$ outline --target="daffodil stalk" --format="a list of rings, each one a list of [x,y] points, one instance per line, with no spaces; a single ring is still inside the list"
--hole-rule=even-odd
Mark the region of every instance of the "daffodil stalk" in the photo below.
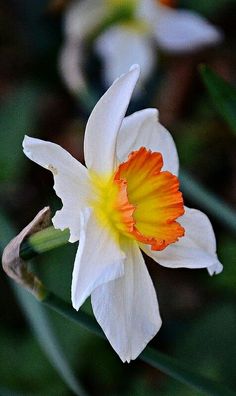
[[[36,256],[36,255],[41,254],[67,244],[69,239],[69,230],[67,229],[63,231],[56,229],[52,226],[50,226],[33,234],[23,241],[21,246],[20,253],[21,258],[25,260],[29,260]]]

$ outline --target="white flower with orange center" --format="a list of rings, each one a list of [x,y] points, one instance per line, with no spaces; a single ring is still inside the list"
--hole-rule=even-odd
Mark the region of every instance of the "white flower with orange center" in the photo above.
[[[116,77],[127,70],[131,64],[136,63],[140,64],[142,71],[142,80],[145,81],[153,70],[158,58],[156,47],[170,53],[187,53],[198,50],[203,47],[219,43],[223,39],[223,34],[203,17],[191,11],[174,8],[177,1],[173,0],[82,0],[75,0],[70,2],[66,10],[64,20],[65,39],[60,58],[60,69],[64,80],[71,91],[76,92],[83,90],[86,86],[85,70],[87,43],[93,46],[103,62],[104,79],[108,87]]]
[[[72,278],[72,304],[77,311],[90,294],[95,316],[113,347],[123,361],[135,359],[159,330],[161,322],[156,294],[142,255],[140,249],[161,265],[172,268],[207,268],[210,274],[218,273],[223,269],[217,258],[215,238],[209,219],[198,210],[184,208],[178,180],[178,158],[174,142],[170,134],[158,121],[157,109],[144,109],[124,118],[132,93],[139,76],[139,66],[133,66],[130,71],[116,80],[96,105],[89,118],[85,133],[84,151],[87,168],[80,163],[61,147],[55,144],[26,136],[23,143],[24,152],[29,158],[53,173],[55,183],[54,188],[63,203],[62,209],[56,212],[53,222],[55,228],[70,230],[70,242],[79,241]]]

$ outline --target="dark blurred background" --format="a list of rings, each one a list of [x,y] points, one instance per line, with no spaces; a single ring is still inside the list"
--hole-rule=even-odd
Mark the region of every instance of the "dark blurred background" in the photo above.
[[[1,1],[0,14],[0,244],[1,251],[8,241],[30,221],[43,206],[50,205],[53,212],[62,205],[53,192],[51,174],[30,161],[23,155],[21,144],[25,134],[59,143],[79,160],[83,162],[83,135],[89,111],[76,95],[72,95],[63,83],[58,71],[58,58],[63,39],[62,20],[68,1],[30,0]],[[56,395],[65,396],[74,394],[63,379],[48,353],[46,332],[49,327],[80,383],[89,395],[128,395],[141,396],[145,395],[178,396],[200,395],[138,360],[129,364],[122,364],[107,342],[100,339],[54,313],[45,310],[28,294],[15,289],[1,269],[0,286],[1,316],[0,339],[0,395]],[[205,63],[232,84],[236,84],[236,1],[222,0],[181,0],[176,6],[195,10],[222,29],[225,36],[222,43],[212,48],[180,56],[161,53],[158,66],[146,81],[143,90],[143,95],[132,102],[129,112],[145,107],[157,107],[160,111],[160,121],[171,131],[178,148],[181,165],[191,173],[193,177],[232,207],[236,204],[236,173],[235,134],[217,113],[200,78],[199,64]],[[236,346],[235,342],[236,320],[236,247],[233,233],[211,215],[211,219],[217,238],[219,256],[225,270],[218,276],[210,277],[206,270],[169,270],[147,260],[149,269],[157,291],[163,323],[161,330],[151,343],[155,348],[178,358],[198,372],[236,388]],[[37,271],[47,287],[69,302],[71,275],[76,246],[68,245],[45,254],[35,260]],[[105,85],[101,77],[102,61],[92,50],[86,54],[86,75],[98,98],[104,93]],[[202,209],[196,198],[185,202],[188,206]],[[86,302],[84,309],[91,312],[90,303]],[[42,338],[46,342],[42,348]]]

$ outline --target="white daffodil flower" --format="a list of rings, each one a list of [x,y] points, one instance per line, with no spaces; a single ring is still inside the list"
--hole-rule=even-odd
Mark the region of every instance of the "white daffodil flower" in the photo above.
[[[210,24],[206,19],[191,11],[177,9],[164,5],[173,1],[153,0],[128,0],[124,1],[118,0],[73,0],[67,8],[64,21],[65,39],[59,62],[61,72],[64,80],[71,91],[76,92],[86,87],[84,75],[85,47],[86,42],[95,31],[94,45],[97,52],[104,61],[104,79],[108,87],[116,77],[126,71],[130,64],[137,63],[141,65],[143,82],[149,76],[157,60],[155,41],[158,47],[165,51],[173,53],[184,53],[194,51],[206,46],[216,44],[222,40],[223,36],[220,30]],[[99,28],[105,23],[106,27],[100,33]],[[113,23],[107,23],[115,16]],[[123,12],[123,17],[118,18]]]
[[[171,268],[207,268],[210,274],[218,273],[223,269],[216,255],[216,244],[213,229],[206,215],[195,209],[184,208],[178,180],[178,156],[174,142],[170,134],[158,121],[158,113],[156,109],[149,108],[125,117],[126,110],[140,73],[139,67],[135,65],[125,74],[115,81],[94,108],[89,118],[85,132],[84,152],[86,168],[62,148],[56,144],[26,136],[23,143],[24,152],[30,159],[52,172],[56,194],[61,198],[63,205],[52,220],[55,228],[70,230],[70,242],[80,241],[75,260],[72,279],[72,304],[77,311],[90,295],[94,314],[112,346],[124,362],[136,358],[159,330],[161,323],[156,293],[141,253],[140,249],[161,265]]]

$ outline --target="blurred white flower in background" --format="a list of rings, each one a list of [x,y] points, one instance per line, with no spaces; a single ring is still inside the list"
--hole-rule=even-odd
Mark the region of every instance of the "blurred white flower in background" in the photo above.
[[[219,29],[210,24],[206,19],[191,11],[175,9],[165,4],[171,5],[174,1],[154,0],[83,0],[79,1],[75,0],[70,3],[66,10],[64,20],[65,40],[60,56],[60,71],[67,86],[72,92],[85,91],[86,83],[84,75],[84,65],[87,51],[85,47],[88,42],[92,45],[103,60],[103,77],[107,87],[119,75],[125,72],[131,64],[136,63],[140,64],[142,71],[142,82],[149,76],[157,62],[156,44],[161,50],[176,54],[196,51],[206,46],[216,44],[222,40],[223,36]]]

